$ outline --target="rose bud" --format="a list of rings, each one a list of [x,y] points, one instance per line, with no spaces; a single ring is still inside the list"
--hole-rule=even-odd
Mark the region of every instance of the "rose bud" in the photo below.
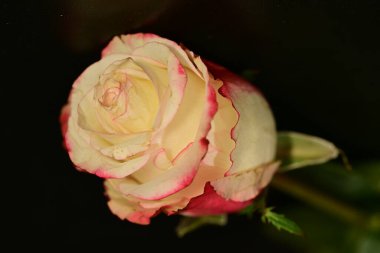
[[[66,146],[72,161],[78,170],[85,171],[106,179],[105,185],[109,209],[120,218],[141,224],[148,224],[151,217],[160,212],[196,216],[236,212],[250,204],[263,188],[267,186],[279,166],[274,160],[276,145],[276,133],[274,120],[270,108],[260,92],[249,83],[221,66],[203,60],[190,51],[171,41],[152,34],[133,34],[115,37],[103,51],[101,60],[88,67],[74,83],[68,104],[62,109],[61,122]]]

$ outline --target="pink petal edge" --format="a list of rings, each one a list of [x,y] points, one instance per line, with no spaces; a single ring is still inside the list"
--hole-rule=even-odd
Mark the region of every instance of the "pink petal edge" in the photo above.
[[[216,193],[216,192],[209,182],[205,186],[204,193],[201,195],[190,200],[189,204],[179,213],[191,216],[213,215],[236,212],[246,207],[251,204],[252,200],[241,202],[239,202],[225,199]]]

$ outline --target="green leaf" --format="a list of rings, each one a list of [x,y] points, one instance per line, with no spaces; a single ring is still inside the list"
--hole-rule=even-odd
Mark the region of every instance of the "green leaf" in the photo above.
[[[180,238],[193,231],[207,225],[214,225],[223,226],[227,224],[227,215],[215,215],[211,216],[191,217],[182,217],[182,218],[176,229],[177,236],[180,237]]]
[[[290,233],[297,235],[303,235],[303,233],[300,227],[293,221],[285,217],[284,215],[276,213],[272,211],[273,207],[269,207],[271,208],[266,208],[263,212],[261,219],[263,223],[269,223],[276,227],[279,230],[284,230]]]
[[[326,140],[313,136],[295,132],[279,132],[277,138],[277,157],[276,159],[281,161],[281,171],[285,171],[299,168],[311,165],[315,165],[327,162],[328,160],[336,158],[338,156],[339,152],[338,148],[332,143]]]

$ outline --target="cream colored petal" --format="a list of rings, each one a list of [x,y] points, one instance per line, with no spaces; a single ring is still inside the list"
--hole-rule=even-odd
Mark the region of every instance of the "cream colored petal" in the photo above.
[[[132,144],[127,142],[122,144],[116,145],[109,147],[101,149],[100,152],[104,155],[108,156],[117,160],[124,160],[143,151],[144,151],[149,147],[139,144]]]
[[[211,182],[211,184],[214,188],[217,193],[221,196],[227,200],[240,201],[240,202],[252,199],[256,197],[259,193],[261,189],[265,188],[269,183],[273,175],[279,167],[280,162],[275,162],[252,169],[239,172],[216,180]]]
[[[165,45],[153,41],[144,44],[139,47],[135,48],[132,52],[131,55],[136,56],[141,58],[139,59],[144,59],[149,62],[152,60],[160,63],[166,66],[167,66],[169,54],[170,56],[172,53],[169,48]]]
[[[224,177],[225,174],[231,166],[230,153],[236,145],[231,136],[231,131],[237,122],[238,116],[229,99],[225,98],[218,93],[216,94],[218,105],[218,109],[212,121],[211,128],[206,138],[210,141],[208,150],[206,155],[203,159],[196,176],[195,177],[193,182],[187,187],[180,191],[161,200],[150,203],[142,202],[142,205],[148,207],[157,207],[164,206],[164,211],[169,213],[174,212],[185,207],[190,199],[203,194],[206,183]],[[215,90],[219,89],[223,83],[210,78],[210,83]]]
[[[69,120],[68,130],[65,136],[67,146],[69,150],[69,154],[72,161],[80,170],[84,170],[90,173],[96,174],[101,177],[124,177],[134,172],[143,166],[149,160],[149,154],[141,154],[132,157],[126,161],[118,161],[104,155],[91,145],[91,134],[79,127],[74,120]]]
[[[142,81],[131,80],[131,86],[127,92],[127,104],[128,108],[124,114],[114,120],[114,124],[118,124],[124,127],[130,132],[135,133],[149,131],[153,130],[155,117],[156,118],[159,107],[159,99],[155,89],[154,85],[149,81],[142,82]]]
[[[119,217],[119,218],[123,220],[125,219],[137,224],[146,225],[150,223],[150,219],[157,211],[157,209],[152,209],[142,208],[136,203],[130,200],[124,196],[115,188],[115,184],[110,180],[105,180],[105,184],[106,194],[109,198],[108,205],[112,213]]]
[[[205,82],[192,72],[185,69],[179,64],[178,60],[169,50],[166,46],[158,43],[149,43],[136,49],[133,53],[141,57],[135,59],[136,64],[140,66],[148,75],[157,87],[160,99],[161,107],[158,115],[163,127],[167,126],[162,136],[158,133],[160,137],[157,141],[162,140],[162,145],[168,154],[170,159],[172,159],[191,142],[193,141],[197,132],[199,123],[201,119],[205,102],[205,88],[207,85]],[[158,51],[161,53],[153,56],[154,60],[164,63],[169,66],[167,70],[157,67],[153,67],[142,58],[148,52],[154,53]],[[178,133],[183,133],[182,138],[177,138]],[[185,87],[187,75],[187,81],[192,84]],[[182,70],[186,71],[183,74]]]
[[[137,33],[135,34],[131,34],[119,36],[115,36],[106,47],[106,48],[103,49],[102,53],[102,57],[112,54],[117,54],[124,53],[128,54],[132,52],[137,48],[142,46],[147,43],[157,38],[158,38],[158,36],[153,34],[146,33],[146,34],[141,33]]]
[[[191,72],[188,72],[188,83],[191,85],[187,85],[185,89],[183,99],[175,115],[164,131],[161,144],[168,154],[169,158],[172,160],[190,143],[194,141],[198,132],[199,127],[207,102],[206,89],[207,85],[195,75]]]
[[[187,75],[185,70],[176,57],[164,45],[151,43],[137,49],[135,53],[143,54],[142,52],[146,53],[146,51],[152,50],[153,52],[158,51],[162,53],[166,59],[167,68],[156,67],[151,65],[142,58],[136,58],[135,61],[148,75],[156,87],[157,92],[159,95],[160,103],[160,107],[157,115],[155,121],[156,136],[161,136],[161,130],[165,128],[171,121],[175,115],[182,101],[187,80]],[[159,142],[158,138],[152,138]],[[159,60],[163,62],[164,58]]]
[[[212,122],[211,130],[208,134],[207,138],[210,142],[208,151],[203,161],[206,164],[210,166],[215,166],[226,172],[230,169],[232,163],[230,158],[231,153],[235,147],[235,142],[232,138],[231,133],[233,129],[236,125],[238,121],[238,114],[232,105],[231,100],[224,97],[218,92],[217,93],[218,109]],[[212,80],[211,83],[215,90],[219,90],[224,82]]]
[[[217,109],[217,105],[215,92],[211,85],[207,85],[205,88],[206,92],[205,96],[207,99],[201,114],[202,116],[199,122],[193,144],[187,147],[186,151],[181,154],[174,162],[172,167],[160,175],[146,180],[146,178],[135,178],[142,183],[138,186],[126,184],[120,186],[120,190],[126,195],[131,195],[139,198],[143,200],[157,200],[162,199],[183,189],[193,182],[199,168],[199,165],[207,150],[208,142],[205,138],[211,127],[211,122]],[[141,170],[134,174],[133,175],[134,179]]]
[[[133,56],[133,60],[147,75],[151,81],[153,85],[154,85],[159,98],[161,104],[164,95],[168,89],[168,84],[169,82],[167,72],[167,66],[165,65],[162,66],[158,65],[153,65],[148,61],[145,59],[141,57]],[[165,49],[163,46],[163,50]]]
[[[235,85],[231,84],[229,88],[231,96],[234,106],[239,113],[239,120],[233,132],[233,137],[236,142],[236,147],[233,151],[231,156],[233,163],[231,168],[228,174],[231,174],[249,169],[271,161],[274,159],[276,147],[276,133],[273,116],[267,103],[263,97],[258,93],[244,90]]]
[[[166,152],[163,148],[159,150],[157,154],[154,158],[153,160],[154,166],[161,170],[165,171],[173,166],[173,164],[172,162],[168,157]]]
[[[176,57],[171,53],[168,58],[168,88],[164,95],[164,97],[161,101],[161,107],[156,119],[156,124],[155,128],[157,133],[160,134],[161,130],[165,128],[172,120],[177,112],[180,105],[183,99],[185,89],[187,81],[187,75],[185,70]]]
[[[186,153],[186,155],[182,156],[170,169],[148,182],[145,182],[139,185],[125,183],[120,185],[120,189],[124,195],[131,195],[140,199],[153,200],[161,199],[177,192],[187,186],[192,182],[197,171],[200,162],[207,150],[207,143],[201,140],[193,144]]]
[[[197,173],[192,183],[188,186],[182,190],[178,192],[163,199],[149,202],[147,201],[141,201],[141,205],[146,208],[163,208],[164,211],[168,213],[176,212],[181,209],[185,208],[190,200],[195,197],[203,194],[206,183],[223,177],[225,171],[219,167],[210,166],[203,164],[201,164]]]
[[[167,47],[179,60],[182,65],[190,70],[203,79],[204,77],[204,70],[200,70],[199,66],[196,65],[200,63],[195,63],[193,59],[196,58],[192,52],[184,49],[176,43],[170,40],[160,37],[156,35],[147,33],[146,34],[140,33],[135,34],[131,34],[114,37],[104,50],[103,49],[102,56],[104,57],[111,54],[131,54],[137,49],[149,43],[161,44]],[[145,54],[149,59],[152,55]],[[156,55],[156,52],[153,52],[153,55]]]
[[[224,84],[221,90],[225,97],[229,98],[239,115],[238,122],[233,131],[232,136],[236,143],[236,148],[232,151],[231,158],[233,162],[231,169],[226,173],[229,175],[251,169],[274,160],[276,149],[276,132],[274,119],[268,104],[260,93],[249,83],[221,66],[208,62],[207,65],[214,76],[222,80]]]
[[[149,132],[144,132],[133,134],[119,135],[121,134],[107,134],[95,132],[88,132],[89,138],[89,144],[94,148],[100,151],[102,149],[109,148],[109,147],[129,144],[134,145],[146,146],[149,144],[151,137],[151,133]]]

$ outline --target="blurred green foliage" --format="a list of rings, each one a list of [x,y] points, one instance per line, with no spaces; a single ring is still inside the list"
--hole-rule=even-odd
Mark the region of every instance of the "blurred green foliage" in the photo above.
[[[326,164],[289,172],[288,175],[301,182],[306,183],[321,193],[339,201],[343,201],[362,215],[363,222],[357,224],[353,221],[345,220],[337,214],[333,214],[325,211],[321,208],[307,204],[299,200],[292,199],[287,203],[276,203],[280,210],[288,216],[295,220],[304,232],[304,238],[301,240],[283,233],[274,233],[269,227],[263,227],[263,231],[275,240],[285,242],[298,252],[323,253],[337,252],[352,253],[380,253],[380,176],[379,172],[380,168],[380,161],[355,162],[353,165],[354,171],[346,171],[339,162],[331,162]],[[283,195],[272,188],[275,194]]]

